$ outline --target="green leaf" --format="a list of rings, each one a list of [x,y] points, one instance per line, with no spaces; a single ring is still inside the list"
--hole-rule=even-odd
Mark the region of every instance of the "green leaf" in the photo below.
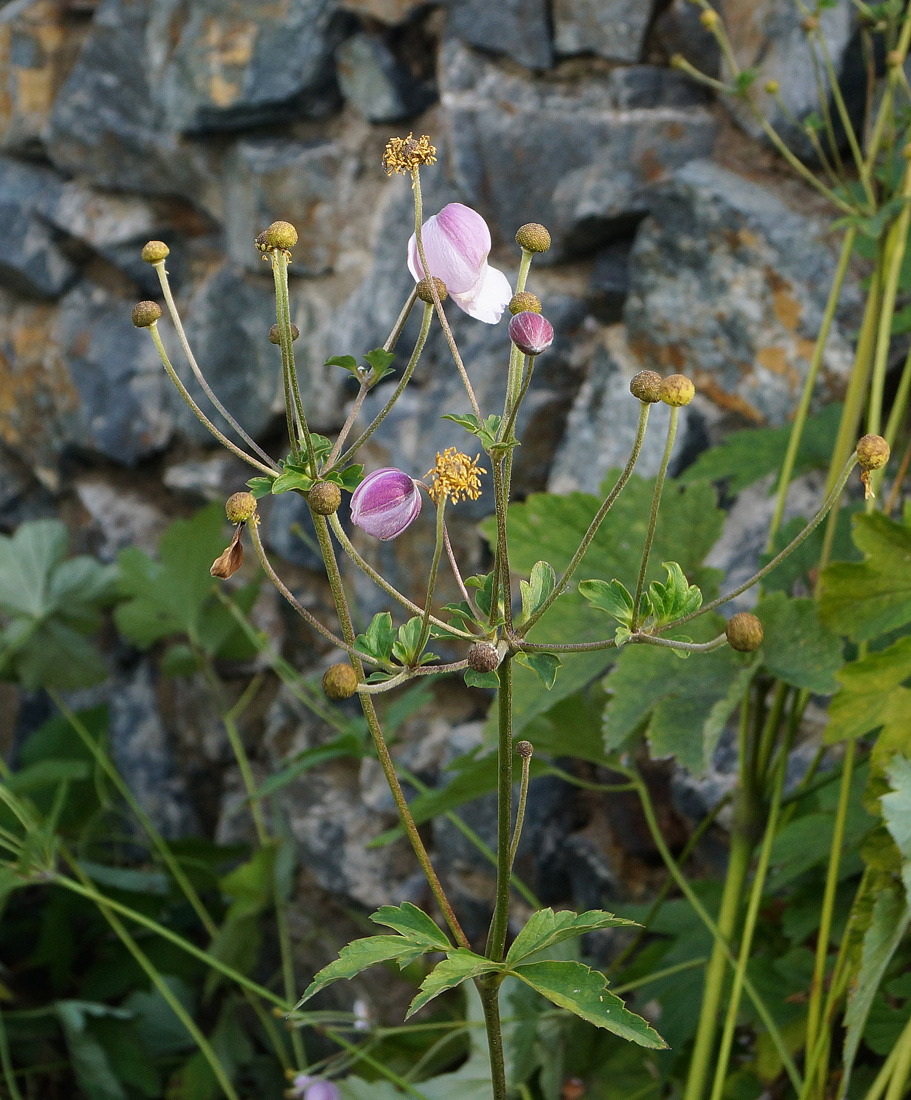
[[[530,618],[552,593],[556,584],[556,576],[553,568],[548,562],[540,561],[533,566],[529,581],[520,580],[520,586],[522,605],[522,621]]]
[[[334,471],[327,476],[327,478],[337,484],[344,490],[350,493],[354,491],[364,478],[364,468],[362,464],[353,464],[340,471]]]
[[[271,494],[274,477],[258,476],[248,479],[246,484],[254,498],[258,500]]]
[[[328,358],[325,362],[325,366],[338,366],[345,370],[349,371],[356,376],[358,371],[356,358],[350,355],[341,355]]]
[[[503,964],[494,962],[462,947],[454,950],[428,974],[422,983],[418,994],[412,1002],[406,1014],[406,1020],[422,1007],[444,992],[482,975],[503,969]]]
[[[267,797],[284,788],[314,768],[332,760],[346,757],[359,758],[363,753],[363,740],[357,733],[346,733],[322,745],[315,746],[296,754],[292,760],[265,780],[257,791],[257,798]]]
[[[604,722],[605,746],[609,751],[622,747],[639,729],[644,729],[653,758],[675,755],[679,763],[695,774],[702,774],[708,766],[724,725],[759,666],[756,658],[737,653],[727,647],[699,655],[697,660],[682,663],[666,648],[638,645],[625,647],[620,654],[615,668],[604,681],[605,688],[612,696],[606,708]],[[689,624],[698,640],[707,640],[721,632],[724,623],[717,615],[709,614]]]
[[[883,815],[886,825],[904,860],[911,864],[911,760],[897,755],[886,770],[892,788],[891,792],[882,796],[880,800]]]
[[[473,669],[467,668],[464,673],[464,681],[466,686],[479,688],[496,690],[499,686],[499,679],[496,672],[479,672]]]
[[[381,661],[388,661],[391,656],[396,634],[390,613],[386,611],[374,616],[365,634],[356,635],[355,647],[362,652]]]
[[[702,453],[681,477],[685,482],[726,479],[728,492],[733,495],[771,473],[779,471],[785,455],[791,433],[791,424],[775,428],[748,429],[733,433],[720,445]],[[841,405],[833,404],[824,408],[817,416],[808,418],[802,436],[796,459],[794,477],[813,468],[827,468],[841,418]]]
[[[429,915],[411,903],[407,902],[400,906],[382,906],[369,918],[375,923],[392,928],[413,942],[423,943],[430,949],[447,951],[453,948],[446,934],[432,919]]]
[[[65,1035],[70,1056],[70,1063],[77,1082],[90,1100],[126,1100],[126,1092],[114,1073],[105,1050],[91,1030],[90,1023],[91,1018],[108,1015],[122,1019],[130,1018],[128,1012],[92,1002],[73,1000],[59,1001],[54,1004],[55,1013]]]
[[[655,1049],[664,1049],[667,1045],[657,1032],[640,1017],[626,1009],[622,1000],[608,990],[605,976],[578,962],[568,961],[546,961],[520,964],[510,970],[513,974],[559,1007],[568,1010],[598,1027],[643,1046]]]
[[[632,623],[634,609],[632,596],[621,582],[615,579],[609,582],[597,579],[595,580],[584,580],[579,583],[578,590],[584,599],[593,607],[604,611],[628,629]]]
[[[399,628],[396,641],[392,644],[392,654],[402,665],[409,666],[415,663],[418,656],[417,649],[420,639],[422,628],[422,617],[414,616]]]
[[[35,618],[42,616],[50,606],[48,595],[51,575],[62,562],[67,549],[67,532],[62,522],[48,519],[28,522],[21,525],[11,537],[0,536],[0,611],[13,615],[19,614]]]
[[[289,491],[296,490],[306,494],[313,485],[313,479],[309,472],[308,467],[288,461],[284,463],[282,473],[271,482],[271,494],[278,495]]]
[[[402,969],[429,950],[425,944],[412,941],[400,935],[382,935],[356,940],[342,948],[338,958],[318,972],[294,1008],[298,1008],[323,988],[340,979],[350,979],[366,969],[384,962],[396,961]]]
[[[605,911],[593,910],[579,914],[569,911],[555,911],[550,908],[546,908],[533,914],[511,945],[505,960],[508,966],[512,967],[528,956],[562,942],[606,927],[638,927],[636,922],[617,917]]]
[[[394,372],[391,366],[396,354],[383,348],[378,348],[365,354],[364,359],[372,369],[371,385],[375,385],[385,377]]]
[[[903,729],[911,728],[911,692],[900,686],[911,673],[911,638],[903,638],[883,651],[870,653],[861,659],[847,665],[835,675],[842,687],[834,696],[829,706],[829,723],[825,732],[828,744],[856,738],[882,726],[897,726]]]
[[[835,674],[843,665],[841,639],[819,623],[816,600],[809,598],[788,598],[783,592],[776,592],[763,597],[754,610],[763,627],[763,662],[768,671],[786,683],[820,694],[832,694],[837,688]]]
[[[538,678],[548,691],[552,689],[555,682],[557,673],[562,663],[558,655],[537,651],[535,652],[520,652],[516,654],[515,660],[519,664],[535,673]]]
[[[675,562],[661,563],[668,575],[667,582],[653,581],[648,588],[649,599],[656,625],[663,625],[696,611],[701,605],[703,597],[698,586],[689,584],[680,566]]]
[[[896,523],[880,513],[856,515],[854,522],[854,542],[865,555],[862,563],[834,563],[821,572],[818,593],[821,620],[828,627],[857,641],[865,641],[911,622],[911,529],[907,523]]]

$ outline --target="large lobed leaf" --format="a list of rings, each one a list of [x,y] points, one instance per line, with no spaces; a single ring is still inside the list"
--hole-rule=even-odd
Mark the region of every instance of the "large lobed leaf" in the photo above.
[[[555,911],[549,907],[533,914],[511,945],[505,960],[510,967],[531,955],[562,942],[573,939],[590,932],[609,927],[637,927],[636,922],[621,918],[602,910],[592,910],[580,914],[570,911]]]

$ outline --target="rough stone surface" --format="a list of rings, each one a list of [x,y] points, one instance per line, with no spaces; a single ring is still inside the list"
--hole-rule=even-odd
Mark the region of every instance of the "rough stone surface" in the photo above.
[[[448,31],[461,41],[483,49],[506,54],[525,67],[538,70],[549,69],[553,63],[553,48],[545,0],[503,0],[495,5],[482,0],[445,0],[449,9]]]
[[[97,534],[93,550],[102,561],[115,561],[118,551],[132,545],[138,546],[148,553],[153,552],[169,520],[160,509],[146,500],[137,492],[100,477],[87,477],[77,482],[75,487],[79,500],[88,515],[92,527]]]
[[[633,243],[630,239],[614,242],[603,249],[596,256],[590,284],[589,305],[590,312],[600,322],[606,324],[614,324],[622,319],[624,306],[629,289],[629,254]]]
[[[717,407],[754,423],[781,424],[793,410],[804,380],[836,263],[822,225],[788,208],[770,192],[705,160],[685,167],[652,200],[653,215],[641,226],[631,257],[631,289],[625,310],[630,346],[643,367],[687,374]],[[853,359],[844,328],[836,321],[826,346],[818,396],[830,399],[840,396]],[[842,322],[850,329],[856,321],[857,289],[849,285],[843,298]]]
[[[0,157],[0,283],[21,294],[57,298],[75,278],[75,268],[61,251],[53,230],[40,216],[42,205],[54,202],[59,195],[61,182],[58,176],[49,170]]]
[[[331,58],[341,32],[334,0],[232,0],[161,0],[152,6],[149,40],[151,62],[156,76],[154,94],[171,127],[184,133],[236,130],[302,116],[321,117],[330,112],[337,102]]]
[[[490,217],[503,240],[510,240],[519,226],[533,220],[547,225],[554,242],[546,260],[592,251],[625,232],[649,209],[648,188],[667,178],[672,169],[711,152],[717,124],[701,106],[702,92],[673,72],[644,66],[617,70],[581,84],[536,81],[506,72],[451,41],[444,46],[441,61],[441,94],[455,181],[469,202]]]
[[[415,81],[408,69],[401,64],[382,38],[372,34],[357,33],[338,46],[335,54],[337,78],[343,96],[366,120],[375,123],[390,122],[406,118],[429,106],[435,97],[432,87]]]
[[[645,0],[553,0],[554,45],[557,53],[563,55],[594,53],[610,60],[631,63],[639,60],[651,15],[651,5]]]
[[[717,78],[720,72],[721,54],[716,38],[700,23],[701,9],[687,0],[674,0],[658,16],[655,23],[655,39],[670,58],[678,53],[704,75]]]

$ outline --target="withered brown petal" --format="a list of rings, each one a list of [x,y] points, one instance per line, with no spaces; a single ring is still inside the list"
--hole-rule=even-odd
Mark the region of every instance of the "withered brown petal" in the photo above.
[[[229,547],[217,558],[211,567],[210,572],[212,576],[224,579],[230,578],[241,566],[244,560],[244,551],[240,540],[243,525],[238,525]]]

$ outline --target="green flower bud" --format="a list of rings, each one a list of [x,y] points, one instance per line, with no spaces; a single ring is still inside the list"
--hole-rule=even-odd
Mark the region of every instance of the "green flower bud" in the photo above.
[[[537,253],[546,252],[551,246],[551,236],[546,228],[538,223],[526,223],[517,231],[516,242],[526,251]]]
[[[856,450],[860,466],[865,471],[871,471],[883,468],[887,463],[891,454],[889,445],[884,438],[878,435],[868,434],[859,440]]]
[[[349,663],[338,663],[331,666],[324,674],[322,678],[322,687],[325,694],[330,700],[337,701],[349,699],[356,693],[358,682],[357,675]]]
[[[691,380],[680,374],[674,374],[662,380],[660,388],[660,400],[673,407],[681,407],[689,404],[695,394],[695,387]]]
[[[281,338],[279,326],[277,324],[273,324],[270,329],[269,334],[269,342],[276,345],[281,345]],[[292,342],[297,340],[300,334],[298,327],[292,323],[290,326]]]
[[[416,286],[417,298],[426,304],[433,304],[434,300],[428,280],[426,277],[418,282]],[[443,280],[435,276],[432,277],[441,303],[447,298],[448,293],[447,288]]]
[[[162,261],[169,255],[170,249],[164,242],[158,241],[149,241],[143,247],[141,253],[142,260],[148,263],[153,264]]]
[[[656,403],[661,400],[661,392],[662,378],[658,373],[650,370],[643,370],[636,374],[630,383],[630,393],[644,403]]]
[[[260,251],[266,252],[274,250],[290,250],[297,243],[298,235],[294,226],[286,221],[275,221],[266,230],[258,235],[256,239],[256,244]]]
[[[763,630],[759,619],[753,614],[746,612],[742,612],[734,615],[727,624],[725,633],[729,646],[739,652],[753,652],[759,647],[763,639]]]
[[[467,656],[468,667],[477,673],[488,673],[496,670],[499,664],[499,655],[496,646],[489,642],[478,642],[471,647]]]
[[[133,307],[131,315],[132,323],[138,328],[148,327],[156,323],[162,315],[162,311],[158,304],[152,301],[142,301]]]
[[[717,25],[719,17],[717,12],[711,9],[703,11],[699,17],[702,24],[706,29],[711,30]]]
[[[524,759],[530,758],[533,754],[533,745],[528,740],[521,740],[514,745],[515,752]]]
[[[233,524],[244,523],[250,520],[257,512],[257,500],[250,492],[242,491],[234,494],[226,501],[225,508],[227,519]]]
[[[314,514],[325,516],[335,514],[341,502],[342,496],[340,488],[336,484],[329,482],[317,482],[310,489],[307,496],[309,507]]]
[[[779,81],[772,79],[766,82],[764,86],[766,93],[772,95],[776,95],[779,90]]]
[[[537,314],[541,314],[541,303],[539,298],[533,293],[526,291],[522,291],[515,294],[510,301],[508,305],[509,312],[514,315],[524,312],[532,312]]]

